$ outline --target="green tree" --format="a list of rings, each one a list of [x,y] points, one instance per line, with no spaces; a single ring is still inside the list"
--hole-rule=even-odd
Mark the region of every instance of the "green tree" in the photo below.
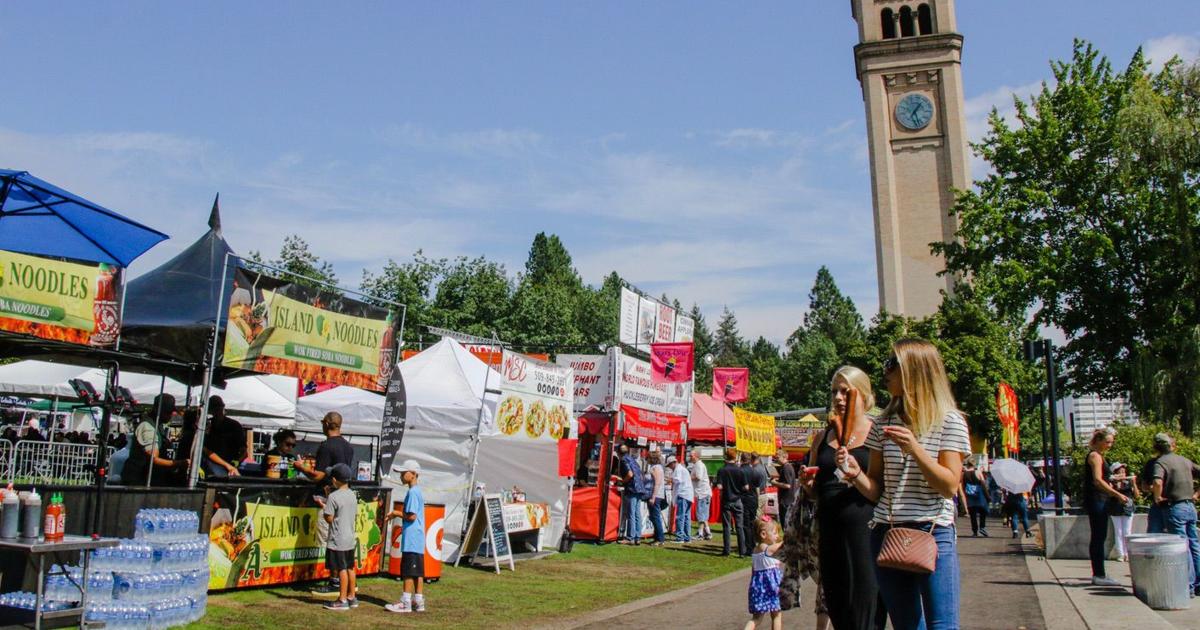
[[[1197,328],[1200,324],[1197,283],[1200,273],[1194,246],[1200,226],[1200,162],[1196,139],[1197,99],[1191,80],[1176,63],[1151,74],[1139,50],[1124,71],[1117,72],[1091,45],[1077,41],[1070,61],[1052,63],[1053,80],[1029,100],[1015,99],[1016,119],[1012,126],[993,111],[985,139],[974,148],[991,165],[991,173],[972,190],[961,192],[953,210],[959,217],[958,241],[932,247],[946,256],[948,270],[966,275],[1005,321],[1022,321],[1032,313],[1032,326],[1056,326],[1069,338],[1060,355],[1070,391],[1117,395],[1133,390],[1135,403],[1144,411],[1149,401],[1171,394],[1167,411],[1178,411],[1184,431],[1190,433],[1198,409],[1197,378],[1200,372]]]
[[[584,285],[573,265],[570,255],[557,236],[539,233],[534,238],[525,267],[525,272],[520,279],[512,303],[509,315],[503,321],[504,339],[530,351],[554,351],[561,346],[580,347],[586,340],[580,326],[589,319],[583,315],[586,292]]]
[[[323,260],[310,250],[308,243],[301,236],[292,234],[285,237],[278,257],[264,263],[287,272],[287,275],[268,269],[261,270],[268,275],[283,275],[286,280],[302,285],[325,290],[337,286],[337,277],[332,264]],[[247,259],[251,267],[265,262],[260,251],[253,250]],[[322,282],[331,286],[323,286]]]
[[[781,383],[783,396],[789,403],[807,408],[825,406],[829,396],[829,382],[834,371],[841,365],[848,363],[861,364],[866,354],[866,335],[861,316],[851,299],[842,294],[828,269],[823,265],[818,271],[809,295],[810,303],[801,326],[794,331],[787,341]]]
[[[852,300],[840,291],[827,267],[823,266],[818,270],[810,296],[809,308],[804,317],[804,327],[806,331],[822,335],[831,341],[836,348],[839,357],[849,357],[861,354],[865,336],[863,319]]]
[[[503,265],[480,257],[472,259],[460,257],[451,262],[442,264],[437,270],[441,276],[437,284],[432,304],[427,318],[431,324],[482,337],[490,337],[497,329],[497,324],[508,312],[512,296],[512,288]]]
[[[432,291],[438,280],[444,275],[447,264],[446,259],[429,259],[419,249],[409,262],[401,263],[391,260],[386,263],[381,273],[376,275],[364,270],[359,289],[364,293],[406,305],[405,330],[405,341],[415,341],[420,342],[425,340],[425,326],[440,324],[432,320]]]
[[[714,365],[721,367],[736,367],[745,366],[745,362],[747,351],[746,343],[740,334],[735,314],[726,305],[723,309],[721,318],[713,335],[712,350],[714,357]]]
[[[697,304],[693,304],[690,315],[694,322],[695,384],[695,392],[711,393],[712,381],[712,366],[704,362],[704,357],[711,354],[715,357],[713,336],[709,328],[702,312]]]
[[[764,413],[784,410],[787,406],[786,402],[781,398],[779,393],[783,367],[783,361],[777,346],[761,336],[750,346],[748,366],[751,374],[750,384],[746,406],[750,410]]]

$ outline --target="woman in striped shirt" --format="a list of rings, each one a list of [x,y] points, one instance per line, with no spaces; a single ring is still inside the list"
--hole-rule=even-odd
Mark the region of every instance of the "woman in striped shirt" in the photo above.
[[[940,355],[933,345],[924,340],[906,339],[898,341],[884,367],[885,384],[892,400],[866,438],[871,460],[865,474],[853,457],[848,457],[844,447],[839,450],[838,463],[845,469],[845,476],[867,499],[876,502],[872,523],[872,553],[878,554],[886,531],[892,526],[921,529],[932,533],[939,549],[935,571],[926,575],[876,567],[879,588],[893,627],[899,630],[959,628],[959,569],[955,539],[953,498],[958,488],[964,456],[970,453],[968,431],[964,415],[957,409]]]

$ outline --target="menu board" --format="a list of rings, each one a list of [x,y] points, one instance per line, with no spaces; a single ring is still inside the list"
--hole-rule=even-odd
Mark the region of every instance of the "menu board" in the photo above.
[[[406,392],[402,374],[399,369],[394,369],[388,381],[385,393],[383,414],[378,453],[379,464],[377,469],[382,477],[390,473],[393,460],[401,444],[406,426]]]
[[[508,534],[504,516],[502,499],[500,495],[486,495],[484,499],[486,508],[489,533],[489,539],[491,543],[494,557],[498,560],[505,558],[511,559],[512,554],[507,535]]]
[[[619,320],[619,342],[643,352],[648,352],[650,343],[682,342],[693,341],[694,331],[694,322],[690,317],[677,312],[673,307],[653,298],[644,296],[628,288],[622,287]]]

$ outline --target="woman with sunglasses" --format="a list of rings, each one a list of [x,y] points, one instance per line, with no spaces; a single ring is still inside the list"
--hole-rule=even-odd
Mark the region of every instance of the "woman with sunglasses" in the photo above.
[[[954,524],[955,510],[953,500],[958,490],[964,456],[970,454],[968,431],[964,415],[957,409],[940,355],[933,345],[924,340],[904,339],[894,343],[893,354],[884,365],[884,380],[891,399],[883,414],[872,427],[865,442],[871,456],[865,472],[843,445],[838,452],[837,462],[845,471],[843,476],[869,500],[876,503],[872,519],[872,555],[877,557],[887,531],[892,527],[919,529],[932,533],[938,548],[935,570],[928,575],[875,566],[880,591],[893,627],[899,630],[959,628],[959,571]]]

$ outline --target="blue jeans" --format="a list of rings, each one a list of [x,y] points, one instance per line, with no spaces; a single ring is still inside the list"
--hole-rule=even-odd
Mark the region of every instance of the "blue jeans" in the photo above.
[[[640,500],[636,495],[626,494],[622,498],[624,514],[623,521],[623,538],[632,541],[636,541],[640,540],[641,534],[641,521]]]
[[[675,534],[676,540],[687,542],[691,540],[691,530],[690,515],[692,502],[678,496],[675,501],[676,516],[675,519]]]
[[[1011,529],[1014,535],[1018,532],[1018,518],[1023,526],[1024,532],[1029,533],[1028,508],[1028,504],[1026,498],[1022,496],[1015,499],[1010,503],[1011,517]]]
[[[660,543],[665,541],[665,534],[662,510],[667,506],[667,502],[665,498],[654,498],[649,501],[649,517],[654,530],[654,541]]]
[[[1197,534],[1197,512],[1193,501],[1184,501],[1173,504],[1166,509],[1165,519],[1167,533],[1183,536],[1188,540],[1191,554],[1191,563],[1189,567],[1189,576],[1193,592],[1200,587],[1200,541]]]
[[[876,567],[876,573],[880,592],[893,627],[899,630],[955,630],[959,629],[959,562],[956,549],[956,533],[953,527],[937,526],[932,532],[938,547],[938,556],[934,572],[927,575]],[[872,556],[878,555],[885,533],[890,528],[886,525],[876,525],[871,533]],[[929,528],[927,523],[922,529]]]

